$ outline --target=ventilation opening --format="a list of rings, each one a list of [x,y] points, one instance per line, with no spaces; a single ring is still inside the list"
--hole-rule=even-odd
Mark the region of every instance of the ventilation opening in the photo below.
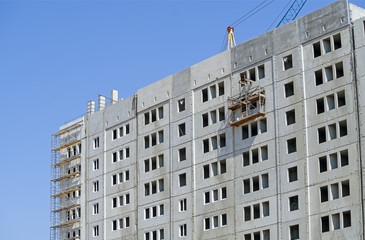
[[[334,45],[334,48],[335,50],[341,48],[342,46],[341,39],[341,35],[340,33],[333,36]]]
[[[313,46],[314,58],[321,56],[321,51],[320,42],[316,42],[318,43],[314,43]]]
[[[324,112],[324,99],[322,98],[318,99],[316,101],[317,105],[316,103],[317,109],[317,114],[320,114]]]
[[[331,43],[330,38],[327,38],[323,40],[323,42],[324,52],[327,53],[331,52]]]
[[[326,134],[325,127],[321,127],[323,128],[319,128],[318,131],[318,142],[321,143],[326,142]]]
[[[315,71],[315,82],[316,86],[323,84],[323,78],[322,69],[320,70]]]
[[[262,66],[258,66],[258,75],[259,79],[265,78],[265,69],[264,65],[260,65]]]

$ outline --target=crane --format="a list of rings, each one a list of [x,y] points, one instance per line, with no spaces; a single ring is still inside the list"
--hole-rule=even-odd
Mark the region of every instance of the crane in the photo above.
[[[276,27],[278,27],[289,22],[293,21],[297,16],[307,1],[308,0],[295,0],[290,7],[281,20]]]
[[[234,28],[235,27],[267,6],[271,4],[274,0],[268,1],[270,0],[265,0],[262,2],[253,9],[247,13],[228,27],[221,46],[221,51],[223,51],[224,47],[226,41],[227,43],[227,37],[228,39],[228,49],[232,48],[236,46],[235,41],[233,34]],[[294,20],[297,16],[307,1],[308,0],[294,0],[293,2],[276,27],[278,27],[289,22]],[[280,16],[281,14],[291,2],[291,0],[289,2],[282,12],[278,15]],[[271,27],[270,25],[269,30]]]

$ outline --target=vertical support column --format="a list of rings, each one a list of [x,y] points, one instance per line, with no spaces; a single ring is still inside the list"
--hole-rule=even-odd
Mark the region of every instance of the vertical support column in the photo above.
[[[87,106],[87,114],[90,115],[94,113],[95,113],[95,101],[91,100],[92,101],[88,101]]]
[[[98,98],[98,111],[100,111],[104,110],[106,101],[106,97],[101,95],[99,95]]]
[[[113,104],[117,102],[118,100],[118,91],[116,90],[111,90],[111,104]]]

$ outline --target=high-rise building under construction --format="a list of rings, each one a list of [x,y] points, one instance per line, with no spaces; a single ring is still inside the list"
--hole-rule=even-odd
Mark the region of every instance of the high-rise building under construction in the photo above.
[[[341,0],[248,41],[141,89],[129,98],[119,99],[117,91],[112,91],[110,104],[106,105],[106,98],[99,95],[97,111],[94,101],[88,101],[87,115],[60,127],[60,131],[52,135],[51,192],[51,240],[68,239],[137,239],[141,240],[200,239],[238,240],[313,239],[364,239],[364,192],[365,126],[365,10]]]

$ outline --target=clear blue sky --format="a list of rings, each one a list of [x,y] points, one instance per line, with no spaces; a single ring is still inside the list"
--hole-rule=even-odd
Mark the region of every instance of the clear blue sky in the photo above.
[[[100,1],[67,0],[63,1],[8,1],[0,0],[0,100],[1,118],[0,123],[1,168],[0,181],[1,185],[0,200],[0,239],[25,240],[49,239],[49,203],[50,135],[58,131],[58,127],[67,121],[85,114],[87,101],[97,99],[98,94],[109,96],[111,89],[119,90],[119,97],[128,97],[142,87],[188,67],[218,53],[220,49],[226,27],[261,2],[244,0],[228,1],[173,1]],[[266,31],[288,1],[276,0],[270,6],[235,28],[236,43],[241,43]],[[300,15],[304,15],[334,1],[309,0]],[[364,0],[354,0],[353,3],[365,7]]]

